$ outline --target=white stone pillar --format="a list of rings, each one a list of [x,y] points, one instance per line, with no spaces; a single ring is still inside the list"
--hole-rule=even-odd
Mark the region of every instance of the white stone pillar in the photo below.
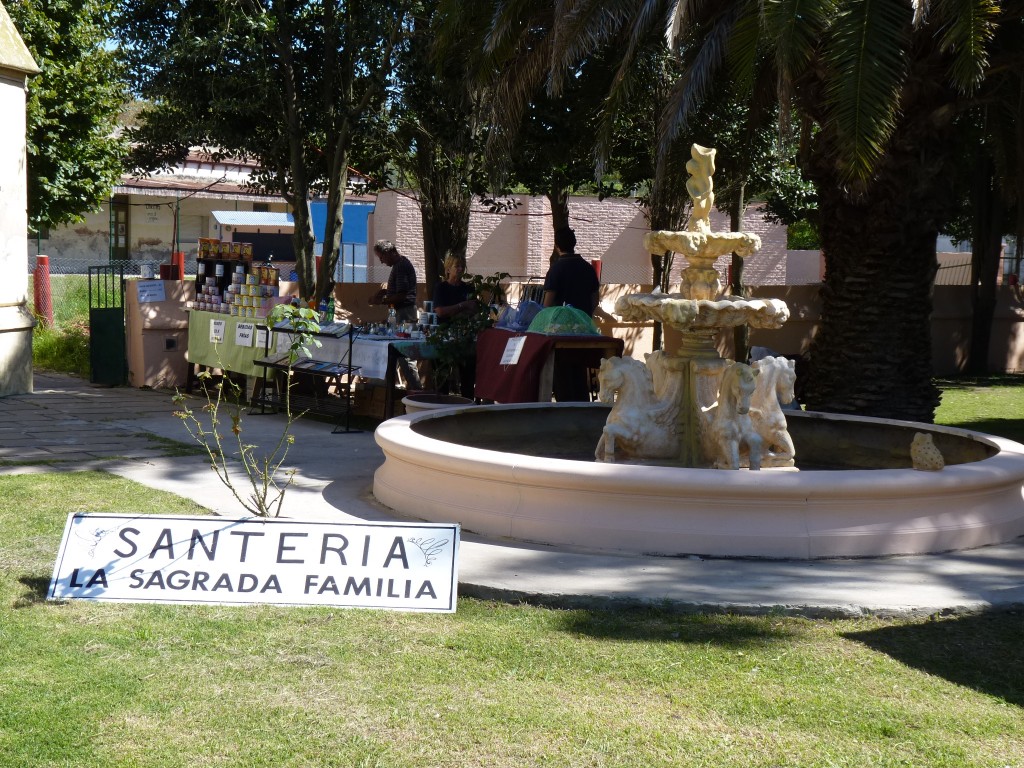
[[[0,1],[0,115],[5,116],[0,122],[0,396],[32,392],[32,332],[34,321],[27,307],[28,266],[27,247],[26,127],[25,114],[28,77],[40,71]]]

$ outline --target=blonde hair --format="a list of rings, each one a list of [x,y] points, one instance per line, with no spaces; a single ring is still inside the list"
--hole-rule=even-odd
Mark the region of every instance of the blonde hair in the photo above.
[[[458,256],[453,254],[449,254],[444,258],[443,265],[444,273],[446,276],[448,272],[456,266],[459,265],[465,266],[465,260]]]

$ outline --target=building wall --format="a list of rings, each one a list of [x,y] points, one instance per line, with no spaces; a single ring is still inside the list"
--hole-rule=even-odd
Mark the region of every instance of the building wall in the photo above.
[[[171,254],[175,233],[174,209],[179,206],[179,249],[189,258],[196,257],[198,237],[214,237],[230,239],[231,232],[221,232],[212,215],[213,210],[253,210],[254,201],[226,198],[190,197],[178,200],[174,195],[153,195],[133,194],[126,196],[129,204],[129,245],[131,258],[136,261],[167,262]],[[56,228],[50,231],[48,238],[40,241],[32,240],[28,243],[29,256],[34,256],[37,252],[49,255],[55,268],[63,262],[106,262],[109,258],[110,205],[104,202],[98,211],[87,213],[82,222]],[[288,211],[285,202],[268,203],[269,211]]]
[[[0,396],[32,392],[32,337],[33,319],[27,308],[28,266],[26,258],[28,220],[27,212],[26,161],[26,124],[25,119],[26,85],[24,74],[0,66],[0,115],[4,116],[0,123]]]

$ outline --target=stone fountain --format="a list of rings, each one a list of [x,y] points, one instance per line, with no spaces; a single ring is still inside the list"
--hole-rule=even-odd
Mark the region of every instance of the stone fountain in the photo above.
[[[941,552],[1004,542],[1024,534],[1024,445],[976,432],[901,421],[798,411],[782,413],[778,403],[792,397],[793,367],[781,358],[766,358],[750,366],[721,359],[713,342],[719,330],[745,323],[758,328],[779,328],[789,317],[785,303],[724,296],[713,261],[727,252],[750,257],[761,245],[755,234],[711,232],[708,215],[713,204],[714,151],[695,146],[687,166],[694,211],[686,232],[649,232],[644,243],[650,252],[676,251],[688,259],[679,292],[626,295],[615,308],[626,319],[656,319],[679,331],[681,340],[673,349],[648,355],[645,363],[625,357],[604,361],[600,374],[604,404],[540,403],[455,408],[387,420],[375,433],[386,460],[375,474],[373,492],[378,501],[402,514],[423,520],[461,523],[465,531],[493,538],[623,553],[793,558],[863,557]],[[722,472],[743,466],[764,471]]]
[[[710,213],[714,203],[713,181],[715,150],[694,144],[686,167],[690,176],[686,186],[693,202],[691,219],[685,232],[655,231],[645,234],[644,247],[653,254],[673,251],[686,257],[679,293],[632,294],[619,298],[614,311],[627,321],[655,320],[680,332],[677,348],[647,355],[647,381],[637,381],[646,374],[621,370],[623,362],[609,361],[601,367],[602,401],[614,404],[596,454],[599,461],[635,461],[675,459],[678,466],[736,468],[741,464],[758,470],[767,448],[765,466],[792,466],[794,462],[784,417],[773,393],[777,384],[792,401],[792,362],[772,359],[753,369],[722,359],[714,342],[721,329],[744,325],[765,329],[778,329],[790,317],[787,305],[779,300],[749,300],[724,294],[714,262],[721,256],[732,253],[746,259],[761,248],[760,237],[748,232],[711,232]],[[752,384],[762,369],[781,366],[784,379],[765,374],[750,393],[762,406],[751,411],[743,384]],[[740,392],[721,385],[738,379]]]

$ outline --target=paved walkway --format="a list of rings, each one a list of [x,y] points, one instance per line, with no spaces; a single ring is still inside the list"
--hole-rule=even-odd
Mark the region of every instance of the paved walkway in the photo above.
[[[729,610],[748,613],[774,611],[812,616],[923,615],[1024,607],[1024,538],[1008,544],[944,555],[825,561],[782,561],[614,556],[484,540],[464,531],[460,553],[460,592],[465,595],[566,606],[661,604],[681,610]],[[199,455],[180,455],[180,444],[189,440],[169,391],[95,387],[72,376],[36,373],[34,394],[0,398],[0,474],[100,469],[194,500],[217,513],[237,514],[241,508]],[[384,458],[370,433],[332,434],[328,424],[302,419],[292,428],[296,441],[287,462],[297,469],[294,487],[285,495],[285,516],[335,520],[390,520],[396,517],[372,497],[373,474]],[[268,445],[282,434],[283,417],[253,415],[242,421],[246,436],[259,445]],[[205,402],[193,397],[193,408]]]

